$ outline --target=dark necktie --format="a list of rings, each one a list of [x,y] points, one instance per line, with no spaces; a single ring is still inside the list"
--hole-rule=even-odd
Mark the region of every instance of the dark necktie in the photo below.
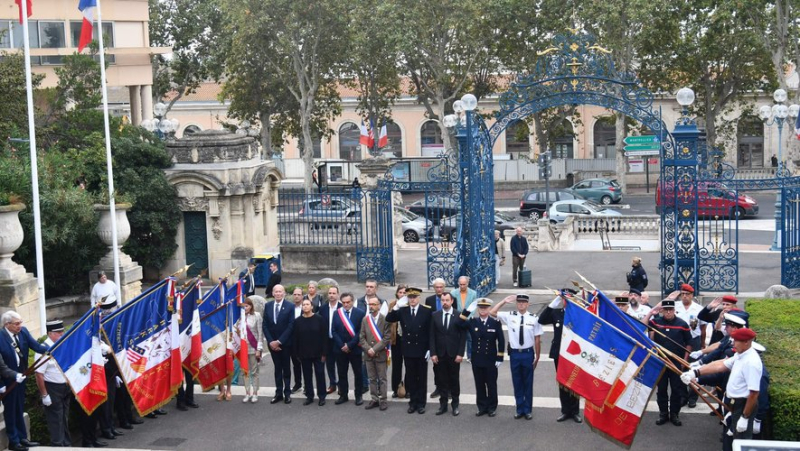
[[[23,356],[21,350],[19,339],[17,334],[13,335],[14,340],[14,344],[15,350],[20,360],[20,362],[23,358]]]
[[[524,315],[520,315],[519,335],[519,339],[520,349],[524,349],[524,333],[523,329],[524,321]]]
[[[445,316],[445,321],[444,325],[446,331],[447,330],[449,326],[449,319],[450,313],[446,313]]]
[[[416,308],[412,308],[411,312],[412,316],[412,319],[415,318],[416,312]]]
[[[347,320],[348,319],[350,319],[350,311],[346,311]]]
[[[280,309],[280,305],[276,302],[275,304],[274,317],[274,321],[277,325],[277,321]]]

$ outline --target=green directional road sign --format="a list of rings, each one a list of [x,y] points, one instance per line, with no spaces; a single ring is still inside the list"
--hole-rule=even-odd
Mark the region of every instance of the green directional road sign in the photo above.
[[[629,151],[655,150],[660,150],[660,143],[656,142],[657,143],[643,144],[638,144],[626,145],[624,148],[626,152]]]
[[[647,135],[645,136],[627,136],[624,140],[624,144],[629,145],[646,144],[650,144],[659,145],[660,143],[659,137],[654,135]]]

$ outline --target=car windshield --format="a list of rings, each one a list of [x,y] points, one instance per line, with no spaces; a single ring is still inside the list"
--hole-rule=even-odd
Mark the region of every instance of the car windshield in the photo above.
[[[419,216],[411,211],[399,209],[394,210],[401,216],[410,221],[413,221],[419,218]]]
[[[506,222],[510,222],[514,219],[510,216],[504,213],[497,211],[495,213],[495,217],[501,220]]]
[[[614,188],[620,187],[619,182],[618,184],[617,180],[610,180],[609,182]]]

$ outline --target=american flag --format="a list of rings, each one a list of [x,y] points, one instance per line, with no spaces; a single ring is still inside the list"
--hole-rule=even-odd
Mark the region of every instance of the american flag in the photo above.
[[[135,345],[127,349],[127,358],[131,364],[135,364],[145,357],[143,354],[145,352],[142,348]]]

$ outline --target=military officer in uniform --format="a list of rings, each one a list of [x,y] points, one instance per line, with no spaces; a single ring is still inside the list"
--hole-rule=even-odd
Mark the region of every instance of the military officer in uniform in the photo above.
[[[497,384],[498,370],[503,362],[505,342],[501,322],[489,316],[489,310],[493,302],[487,298],[480,298],[469,306],[466,311],[462,311],[460,318],[461,322],[457,323],[458,327],[465,328],[472,338],[473,344],[473,350],[472,369],[476,387],[477,405],[478,410],[476,416],[488,415],[490,417],[495,417],[498,404]],[[478,308],[478,317],[467,318]]]
[[[404,332],[403,348],[404,362],[406,366],[406,387],[410,397],[409,407],[407,411],[410,415],[416,411],[420,414],[425,414],[428,370],[428,361],[430,357],[429,339],[432,314],[431,308],[419,302],[420,288],[408,288],[405,297],[400,299],[385,319],[389,322],[399,322]]]
[[[558,367],[564,318],[564,304],[563,293],[568,292],[574,295],[578,293],[574,290],[566,288],[562,290],[562,295],[555,298],[541,313],[539,317],[539,324],[544,325],[553,324],[554,332],[549,354],[550,358],[552,358],[556,368],[556,373]],[[579,399],[570,391],[565,389],[559,385],[559,395],[561,407],[561,414],[557,419],[558,423],[571,419],[577,423],[583,423],[579,413],[580,407]],[[625,306],[627,304],[627,298],[623,298]]]
[[[536,315],[528,313],[529,296],[522,294],[508,296],[490,309],[490,314],[508,327],[509,353],[516,405],[515,420],[524,417],[528,420],[532,420],[532,404],[534,371],[538,363],[540,355],[542,328]],[[502,306],[515,300],[517,309],[515,312],[498,312]]]
[[[64,376],[52,358],[36,369],[35,377],[44,407],[47,424],[51,439],[51,446],[58,447],[70,447],[71,443],[68,422],[72,394]],[[50,348],[64,333],[64,324],[60,319],[46,322],[47,338],[44,344]],[[34,359],[38,360],[42,354],[37,354]]]

